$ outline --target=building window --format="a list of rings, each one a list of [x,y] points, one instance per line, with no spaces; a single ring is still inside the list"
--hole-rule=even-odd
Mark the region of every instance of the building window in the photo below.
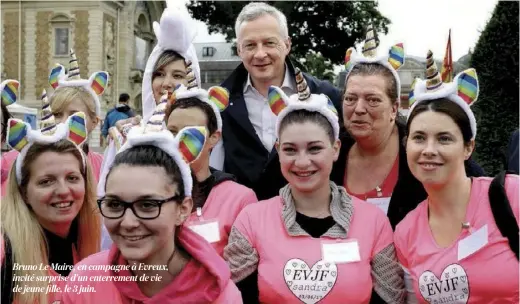
[[[203,47],[203,57],[211,57],[213,56],[215,52],[215,48],[213,47]]]
[[[69,28],[55,28],[55,56],[68,56],[69,54]]]
[[[204,83],[214,84],[215,83],[220,83],[226,79],[232,72],[231,70],[208,70],[204,72],[204,73],[202,81]]]

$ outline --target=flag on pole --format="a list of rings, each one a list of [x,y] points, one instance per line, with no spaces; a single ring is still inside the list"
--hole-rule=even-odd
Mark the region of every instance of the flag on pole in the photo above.
[[[449,33],[448,40],[446,48],[446,51],[443,63],[441,70],[441,77],[443,81],[443,82],[448,83],[453,81],[453,62],[452,58],[451,39],[451,30],[450,28]]]

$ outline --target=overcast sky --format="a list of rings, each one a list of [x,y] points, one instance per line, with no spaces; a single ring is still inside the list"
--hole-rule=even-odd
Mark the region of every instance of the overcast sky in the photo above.
[[[486,0],[482,1],[466,0],[379,0],[379,11],[392,21],[387,35],[379,35],[380,43],[380,49],[388,49],[392,44],[403,42],[406,54],[425,58],[428,49],[432,50],[435,58],[442,59],[445,52],[449,28],[452,32],[452,53],[454,61],[467,53],[469,49],[473,49],[479,37],[480,33],[485,27],[498,0]],[[224,36],[220,34],[209,35],[205,23],[199,22],[198,34],[195,42],[210,42],[225,41]],[[167,0],[169,4],[180,5],[188,0]]]

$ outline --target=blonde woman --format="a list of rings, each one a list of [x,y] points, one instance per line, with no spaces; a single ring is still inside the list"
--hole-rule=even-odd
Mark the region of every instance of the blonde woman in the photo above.
[[[7,191],[0,204],[0,210],[2,215],[0,245],[1,271],[1,303],[55,303],[59,301],[65,278],[72,269],[73,265],[86,257],[99,251],[101,225],[99,215],[95,210],[95,182],[87,159],[80,146],[86,139],[85,113],[80,112],[70,116],[66,122],[55,126],[47,103],[42,111],[42,130],[31,130],[31,126],[17,119],[9,119],[7,140],[10,146],[19,151],[8,178]],[[48,281],[15,281],[15,277],[47,277]]]
[[[85,80],[80,78],[80,72],[76,56],[71,48],[70,53],[71,57],[69,73],[65,75],[63,66],[59,65],[51,71],[49,78],[50,85],[55,89],[54,93],[50,96],[50,102],[54,116],[58,122],[64,122],[71,115],[78,112],[82,112],[86,114],[86,126],[89,135],[96,127],[100,121],[101,109],[99,97],[104,91],[108,83],[108,73],[104,72],[97,72],[91,75],[89,79]],[[98,181],[103,159],[103,155],[89,150],[87,142],[83,146],[83,150],[87,155],[95,177]]]
[[[49,83],[54,90],[53,94],[50,97],[50,103],[52,107],[53,114],[57,123],[65,122],[70,115],[78,112],[82,112],[86,114],[86,128],[89,135],[99,123],[100,109],[99,95],[103,93],[108,84],[109,77],[107,72],[102,71],[93,73],[88,79],[80,79],[80,73],[76,56],[71,48],[71,56],[69,73],[65,75],[65,68],[59,64],[51,70],[49,77]],[[93,170],[94,178],[98,180],[103,160],[103,155],[89,150],[87,141],[81,146],[87,157],[88,161]],[[14,149],[9,158],[1,165],[11,166],[12,162],[16,157],[17,152]],[[48,97],[44,89],[42,95],[42,99]]]

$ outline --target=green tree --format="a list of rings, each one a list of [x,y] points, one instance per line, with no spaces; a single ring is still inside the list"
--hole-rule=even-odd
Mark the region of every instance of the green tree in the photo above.
[[[471,58],[470,66],[476,69],[479,81],[479,98],[472,107],[477,118],[476,159],[489,175],[494,174],[503,169],[507,144],[513,131],[519,127],[519,61],[519,1],[500,1],[496,6],[490,20],[481,34]]]
[[[334,83],[335,74],[334,71],[334,67],[332,63],[329,59],[324,58],[320,52],[317,52],[310,50],[304,58],[299,59],[299,67],[314,76],[318,78],[323,80],[327,80],[332,83]]]
[[[320,52],[322,56],[331,60],[333,64],[342,64],[347,49],[364,39],[367,24],[371,22],[376,32],[387,34],[390,20],[382,15],[377,9],[377,1],[360,1],[356,2],[348,1],[263,1],[276,7],[286,15],[288,21],[289,33],[292,43],[291,54],[293,58],[305,58],[310,50]],[[251,1],[192,1],[188,5],[189,10],[194,18],[202,21],[207,24],[210,33],[223,33],[226,37],[227,41],[231,41],[236,38],[234,26],[236,19],[243,7]]]

